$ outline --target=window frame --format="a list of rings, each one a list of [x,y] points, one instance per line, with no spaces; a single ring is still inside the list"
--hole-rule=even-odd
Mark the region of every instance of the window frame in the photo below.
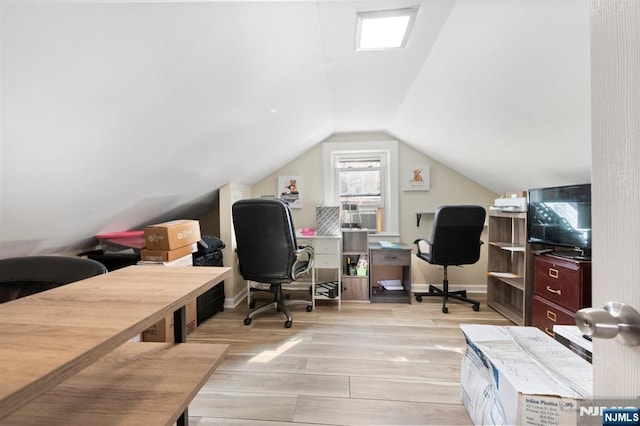
[[[348,159],[367,159],[376,158],[381,160],[381,200],[383,212],[383,234],[399,234],[399,212],[398,143],[393,141],[351,142],[323,142],[323,149],[324,205],[339,205],[339,193],[336,163]]]

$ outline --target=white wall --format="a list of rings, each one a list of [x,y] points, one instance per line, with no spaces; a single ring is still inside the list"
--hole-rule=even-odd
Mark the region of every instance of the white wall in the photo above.
[[[428,164],[431,169],[431,191],[401,191],[402,185],[394,190],[399,191],[400,209],[400,240],[411,245],[416,238],[428,238],[431,234],[432,218],[423,216],[419,227],[416,226],[416,211],[434,211],[437,206],[448,204],[479,204],[488,207],[498,195],[495,193],[399,141],[399,154],[400,172],[405,164]],[[302,197],[303,207],[299,209],[293,209],[293,217],[296,228],[315,227],[315,205],[323,203],[322,149],[320,143],[313,148],[252,186],[254,196],[277,194],[278,175],[299,175],[303,177]],[[480,284],[483,292],[486,285],[486,249],[483,249],[482,256],[477,264],[460,268],[451,268],[449,275],[452,289],[457,285]],[[415,284],[439,283],[443,280],[441,271],[413,257],[412,280]],[[391,136],[381,133],[348,134],[334,135],[326,141],[372,141],[389,140]]]
[[[419,227],[416,226],[416,212],[433,212],[439,206],[449,204],[478,204],[488,208],[499,195],[471,180],[441,163],[416,151],[405,143],[399,143],[399,150],[400,172],[403,165],[418,164],[426,164],[430,166],[430,173],[431,189],[427,191],[400,191],[400,235],[402,240],[410,244],[418,238],[426,238],[430,237],[433,216],[422,216]],[[486,244],[482,246],[480,261],[475,264],[449,269],[450,288],[455,291],[460,283],[463,288],[471,288],[467,284],[479,284],[484,287],[480,290],[485,291],[486,284],[487,256]],[[413,282],[417,284],[430,284],[442,282],[442,271],[421,261],[414,256],[412,266]],[[487,242],[486,231],[483,235],[483,240]],[[527,188],[515,188],[521,190]]]
[[[235,183],[229,183],[220,188],[219,195],[220,239],[225,243],[225,247],[222,252],[224,266],[232,267],[232,274],[230,278],[225,280],[224,284],[225,290],[225,306],[233,307],[237,305],[246,294],[246,282],[238,272],[236,249],[236,241],[232,218],[232,206],[234,202],[241,199],[250,198],[252,195],[251,188],[246,185]]]

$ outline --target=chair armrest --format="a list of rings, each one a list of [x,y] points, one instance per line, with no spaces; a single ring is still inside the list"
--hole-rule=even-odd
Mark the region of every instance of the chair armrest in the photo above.
[[[314,249],[310,246],[302,246],[295,251],[296,258],[297,258],[292,267],[292,278],[303,274],[309,273],[313,267],[314,263]],[[299,270],[300,266],[303,262],[307,262],[303,270]]]
[[[422,242],[426,243],[429,247],[433,244],[432,243],[430,240],[426,239],[416,239],[414,242],[417,248],[417,255],[419,256],[423,253],[421,250],[420,243]]]

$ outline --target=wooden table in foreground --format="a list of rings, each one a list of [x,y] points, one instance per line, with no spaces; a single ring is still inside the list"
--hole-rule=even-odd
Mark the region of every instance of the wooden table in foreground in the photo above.
[[[132,338],[171,313],[184,313],[185,304],[230,276],[230,268],[214,267],[172,267],[143,265],[128,267],[0,305],[0,378],[0,424],[44,424],[64,420],[64,424],[82,424],[82,408],[97,419],[107,415],[115,417],[105,424],[140,424],[159,411],[166,411],[167,418],[153,424],[173,424],[226,352],[226,345],[126,343]],[[57,417],[55,406],[64,418]]]

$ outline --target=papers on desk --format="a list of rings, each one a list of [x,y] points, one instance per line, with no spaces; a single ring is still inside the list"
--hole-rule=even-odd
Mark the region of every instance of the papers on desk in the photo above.
[[[525,247],[521,246],[500,246],[501,249],[513,252],[523,252],[525,251]]]
[[[377,282],[379,286],[380,287],[385,290],[404,290],[404,288],[402,285],[401,280],[397,279],[393,280],[380,280]]]
[[[165,262],[157,261],[138,261],[137,265],[153,265],[176,266],[193,266],[193,257],[191,253],[187,255],[174,260]]]
[[[403,247],[401,245],[397,243],[393,243],[389,241],[379,241],[380,247],[384,249],[398,249]]]
[[[500,278],[519,278],[522,276],[515,273],[507,272],[488,272],[488,275],[494,276]]]

